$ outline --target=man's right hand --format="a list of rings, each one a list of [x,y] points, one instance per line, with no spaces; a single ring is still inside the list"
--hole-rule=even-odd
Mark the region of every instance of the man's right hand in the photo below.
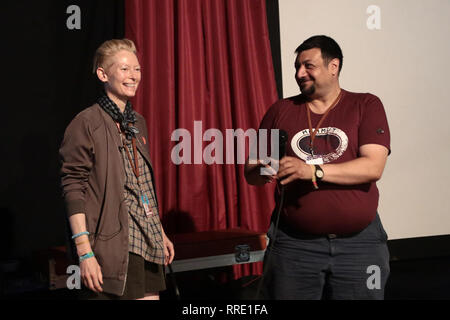
[[[103,280],[102,275],[101,268],[95,257],[88,258],[80,262],[81,277],[84,285],[91,290],[97,293],[103,292],[101,285],[103,285]]]
[[[273,167],[269,165],[269,163],[274,164],[279,162],[274,159],[269,158],[265,161],[257,160],[257,163],[249,163],[248,158],[244,169],[244,173],[247,183],[254,185],[261,185],[272,182],[276,179],[277,171]],[[261,174],[261,170],[265,170],[265,174]]]

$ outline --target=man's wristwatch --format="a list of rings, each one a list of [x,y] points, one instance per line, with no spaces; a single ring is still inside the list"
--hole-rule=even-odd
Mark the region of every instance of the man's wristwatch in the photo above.
[[[322,180],[323,176],[324,178],[324,173],[322,169],[319,165],[315,165],[316,170],[315,171],[315,175],[317,180]]]

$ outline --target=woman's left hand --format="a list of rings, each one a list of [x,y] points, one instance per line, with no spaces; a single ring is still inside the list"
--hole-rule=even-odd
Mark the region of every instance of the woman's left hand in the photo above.
[[[175,254],[174,249],[173,243],[172,243],[163,231],[162,233],[163,237],[164,250],[165,260],[165,265],[171,264],[173,260]]]

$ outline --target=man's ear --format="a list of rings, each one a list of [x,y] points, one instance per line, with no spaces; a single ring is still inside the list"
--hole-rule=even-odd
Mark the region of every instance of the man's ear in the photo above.
[[[338,58],[334,58],[329,62],[329,66],[328,66],[333,76],[335,75],[339,75],[339,68],[340,62]]]
[[[108,77],[105,70],[103,69],[104,68],[98,67],[96,71],[97,77],[98,77],[100,81],[104,82],[104,83],[108,81]]]

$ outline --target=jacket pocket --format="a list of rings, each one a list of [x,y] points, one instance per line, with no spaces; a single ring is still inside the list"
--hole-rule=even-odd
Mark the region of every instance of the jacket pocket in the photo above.
[[[109,215],[105,215],[105,216],[101,218],[100,225],[98,231],[96,235],[96,240],[105,241],[113,238],[119,234],[123,229],[123,225],[121,220],[121,216],[122,210],[125,210],[126,206],[125,200],[123,199],[114,214]]]

